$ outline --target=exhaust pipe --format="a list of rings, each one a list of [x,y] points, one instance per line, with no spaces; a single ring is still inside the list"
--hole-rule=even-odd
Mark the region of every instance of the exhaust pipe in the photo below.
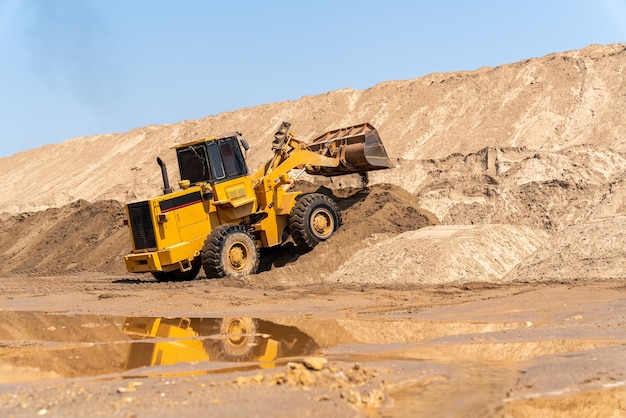
[[[157,162],[159,165],[161,169],[162,176],[164,185],[163,192],[165,194],[169,194],[173,192],[173,190],[170,186],[168,176],[166,165],[160,157],[157,157]]]

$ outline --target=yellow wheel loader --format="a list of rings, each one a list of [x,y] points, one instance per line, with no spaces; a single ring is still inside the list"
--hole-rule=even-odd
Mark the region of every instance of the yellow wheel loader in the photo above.
[[[254,173],[249,172],[244,156],[249,148],[247,141],[237,132],[215,137],[210,137],[175,146],[180,174],[179,190],[175,191],[170,187],[166,166],[158,157],[164,184],[163,195],[127,205],[127,220],[132,242],[132,252],[124,257],[127,270],[134,273],[150,273],[159,281],[194,279],[202,267],[209,278],[255,274],[259,265],[259,248],[278,246],[291,236],[299,249],[307,251],[329,238],[341,224],[341,215],[335,202],[327,196],[319,193],[304,194],[290,190],[302,171],[312,175],[333,176],[358,173],[366,176],[368,171],[392,167],[376,129],[367,123],[328,132],[309,143],[298,140],[290,129],[290,124],[284,121],[276,133],[272,145],[274,156]],[[292,177],[290,172],[299,168],[299,173]]]

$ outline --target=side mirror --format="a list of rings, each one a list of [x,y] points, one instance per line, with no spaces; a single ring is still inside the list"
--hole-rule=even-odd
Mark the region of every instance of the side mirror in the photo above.
[[[250,148],[248,143],[247,140],[243,139],[240,139],[240,142],[246,152],[247,150],[248,152],[249,148]]]

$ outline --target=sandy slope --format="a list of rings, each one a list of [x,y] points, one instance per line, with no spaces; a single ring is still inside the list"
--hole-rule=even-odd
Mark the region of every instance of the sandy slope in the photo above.
[[[373,175],[373,181],[394,183],[414,192],[428,173],[423,160],[445,158],[455,153],[470,154],[487,147],[505,148],[521,147],[548,152],[560,151],[574,145],[587,144],[606,147],[616,152],[624,151],[626,146],[626,129],[622,109],[626,107],[626,78],[622,77],[626,55],[626,45],[616,44],[607,46],[591,46],[582,50],[559,53],[493,68],[484,68],[474,71],[430,75],[412,80],[384,82],[364,91],[346,89],[288,102],[274,103],[170,125],[142,127],[125,133],[78,138],[0,159],[0,170],[4,186],[0,192],[0,212],[21,212],[60,206],[82,198],[89,201],[112,199],[125,201],[147,197],[160,191],[160,173],[154,159],[160,155],[176,172],[171,146],[189,140],[232,131],[241,131],[253,146],[249,154],[249,166],[257,167],[269,158],[273,133],[283,120],[291,120],[294,131],[303,139],[311,139],[327,130],[368,121],[378,128],[390,155],[399,162],[399,170]]]
[[[549,234],[544,231],[508,225],[463,225],[445,226],[441,225],[423,228],[417,231],[409,231],[379,243],[372,247],[358,252],[346,260],[330,277],[330,282],[357,283],[372,283],[380,285],[390,285],[420,283],[432,284],[451,283],[461,283],[471,281],[500,282],[509,271],[541,246]]]

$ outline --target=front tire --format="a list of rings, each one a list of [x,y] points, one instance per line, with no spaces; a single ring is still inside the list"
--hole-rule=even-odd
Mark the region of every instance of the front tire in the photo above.
[[[211,232],[205,242],[201,254],[202,265],[208,278],[235,277],[248,275],[256,273],[258,268],[260,259],[259,252],[254,239],[250,233],[241,225],[229,224],[224,225],[220,225]]]
[[[338,229],[342,222],[341,216],[338,208],[335,202],[329,197],[323,194],[317,193],[311,193],[300,196],[291,212],[289,220],[289,226],[291,234],[297,246],[304,251],[308,251],[314,248],[319,243],[328,239]]]

